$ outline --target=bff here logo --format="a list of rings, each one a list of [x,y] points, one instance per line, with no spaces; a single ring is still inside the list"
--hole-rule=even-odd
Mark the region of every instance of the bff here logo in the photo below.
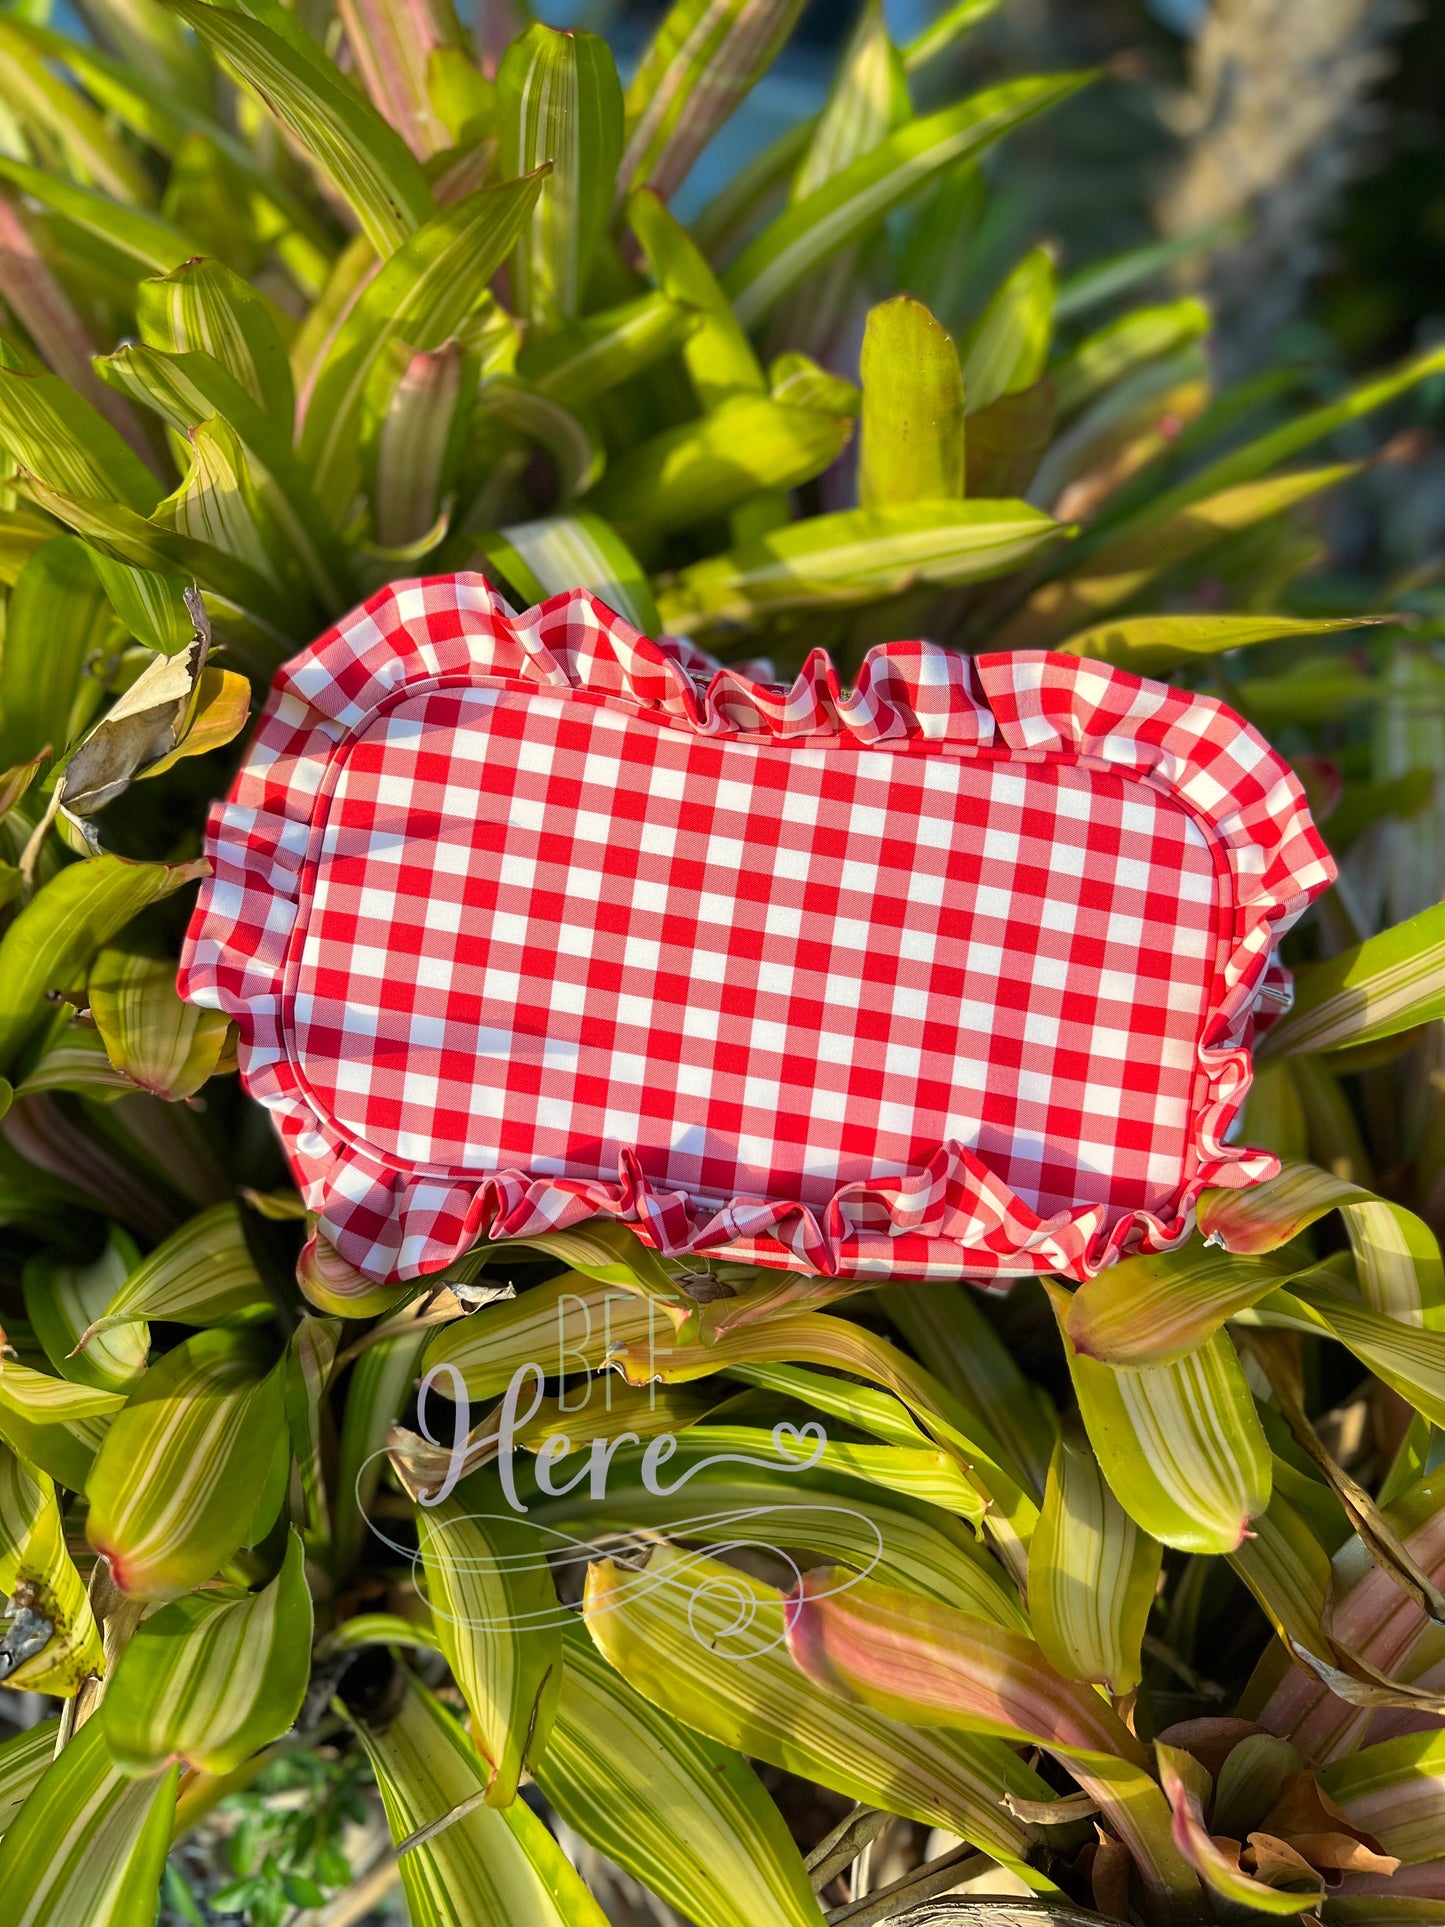
[[[537,1592],[523,1577],[546,1571],[564,1592],[579,1585],[586,1566],[603,1559],[629,1572],[608,1587],[605,1611],[617,1611],[659,1589],[683,1596],[690,1630],[711,1650],[736,1658],[755,1656],[783,1642],[780,1595],[775,1635],[758,1628],[759,1608],[774,1591],[749,1582],[744,1569],[762,1554],[782,1564],[789,1587],[803,1577],[797,1554],[811,1549],[837,1567],[845,1545],[849,1567],[836,1590],[846,1590],[875,1569],[884,1547],[875,1521],[830,1497],[739,1503],[649,1520],[633,1529],[620,1523],[628,1504],[614,1492],[615,1460],[626,1453],[627,1487],[651,1500],[669,1501],[700,1477],[726,1494],[732,1468],[743,1491],[759,1474],[802,1480],[826,1459],[829,1441],[822,1422],[778,1420],[766,1434],[771,1451],[707,1450],[707,1424],[673,1430],[596,1429],[576,1444],[560,1424],[571,1413],[580,1419],[598,1395],[611,1414],[610,1334],[604,1321],[604,1363],[599,1371],[589,1364],[590,1307],[575,1299],[587,1322],[587,1340],[567,1344],[567,1296],[559,1300],[555,1370],[534,1359],[517,1365],[496,1411],[475,1430],[465,1376],[446,1361],[429,1368],[417,1388],[415,1430],[426,1446],[405,1482],[416,1505],[417,1547],[392,1538],[365,1506],[365,1466],[395,1453],[393,1446],[371,1455],[357,1474],[357,1502],[373,1534],[412,1566],[413,1577],[437,1617],[478,1632],[542,1630],[575,1620],[570,1605],[518,1608],[517,1598]],[[479,1606],[463,1615],[448,1611],[426,1584],[425,1566],[440,1563],[471,1581],[466,1590]],[[505,1511],[466,1511],[454,1497],[462,1482],[483,1466],[492,1467]],[[659,1360],[668,1349],[655,1344],[649,1317],[647,1408],[655,1413]],[[451,1406],[449,1437],[432,1429],[433,1394]],[[553,1420],[538,1437],[549,1379],[558,1386]],[[600,1517],[595,1531],[585,1530],[589,1511]],[[651,1550],[667,1546],[666,1560],[652,1560]]]

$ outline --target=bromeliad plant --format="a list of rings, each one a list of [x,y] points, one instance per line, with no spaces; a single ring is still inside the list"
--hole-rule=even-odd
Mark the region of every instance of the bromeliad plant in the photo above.
[[[4,652],[0,667],[0,1199],[6,1351],[0,1373],[0,1662],[7,1687],[56,1695],[60,1714],[0,1747],[0,1893],[16,1921],[113,1927],[200,1914],[171,1850],[247,1786],[370,1762],[414,1922],[586,1927],[604,1916],[521,1789],[700,1927],[816,1922],[881,1815],[949,1831],[962,1848],[837,1911],[859,1927],[990,1867],[1039,1895],[1150,1921],[1318,1913],[1341,1922],[1445,1917],[1445,1276],[1432,1227],[1442,1214],[1441,668],[1427,630],[1337,644],[1360,612],[1302,613],[1289,599],[1319,545],[1296,511],[1359,464],[1280,468],[1445,366],[1441,351],[1295,415],[1281,411],[1299,371],[1212,397],[1200,306],[1120,307],[1159,254],[1059,277],[1042,247],[990,289],[971,272],[992,144],[1080,87],[1079,75],[1016,80],[923,113],[911,101],[991,0],[964,0],[903,49],[866,6],[824,110],[763,153],[687,227],[668,204],[702,147],[787,40],[799,0],[678,0],[624,91],[604,43],[482,14],[475,47],[449,5],[93,0],[96,41],[0,15]],[[964,1285],[901,1286],[871,1297],[825,1281],[662,1262],[616,1228],[476,1252],[420,1290],[367,1285],[303,1222],[261,1115],[236,1091],[226,1022],[177,1002],[172,961],[205,806],[275,665],[378,582],[480,566],[524,602],[583,581],[636,622],[793,665],[819,641],[846,663],[882,636],[929,632],[971,647],[1056,647],[1216,686],[1300,760],[1343,877],[1303,942],[1298,1005],[1269,1032],[1245,1130],[1288,1160],[1274,1185],[1205,1201],[1199,1239],[1172,1257],[1129,1261],[1075,1292],[1022,1287],[1000,1316],[1034,1383]],[[418,1379],[498,1399],[519,1365],[556,1356],[558,1371],[520,1446],[613,1444],[604,1490],[559,1497],[517,1467],[532,1523],[587,1556],[541,1563],[507,1530],[484,1418],[455,1492],[428,1506],[452,1465],[438,1403],[416,1412]],[[219,1905],[275,1920],[346,1879],[332,1832],[285,1834],[240,1818]],[[751,1761],[865,1808],[807,1860]],[[821,1416],[830,1437],[806,1482],[745,1460]],[[645,1443],[669,1431],[691,1480],[686,1530],[646,1474]]]

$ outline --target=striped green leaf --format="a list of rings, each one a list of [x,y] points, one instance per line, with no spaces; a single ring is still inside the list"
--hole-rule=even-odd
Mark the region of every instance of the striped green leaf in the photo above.
[[[741,1755],[661,1713],[598,1654],[582,1627],[568,1628],[565,1640],[566,1667],[556,1721],[535,1771],[540,1789],[565,1822],[698,1927],[817,1927],[822,1915],[803,1863],[777,1808]]]
[[[122,1652],[98,1714],[112,1759],[124,1772],[147,1776],[175,1761],[211,1774],[227,1774],[290,1728],[300,1709],[310,1675],[313,1614],[299,1535],[291,1532],[282,1566],[272,1581],[254,1593],[201,1592],[175,1600],[143,1619]]]
[[[636,1343],[656,1350],[671,1342],[672,1327],[651,1302],[634,1291],[585,1280],[573,1272],[565,1272],[552,1281],[520,1293],[515,1299],[487,1306],[431,1335],[421,1364],[424,1372],[444,1363],[459,1369],[472,1400],[501,1395],[519,1367],[536,1361],[550,1377],[576,1371],[599,1372],[617,1346]]]
[[[626,95],[627,144],[618,171],[620,191],[649,185],[667,200],[686,177],[702,149],[769,68],[789,36],[801,10],[802,0],[674,0],[637,68]]]
[[[934,1376],[967,1408],[977,1412],[1023,1474],[1035,1496],[1042,1499],[1059,1423],[1047,1394],[1025,1377],[1013,1355],[979,1305],[976,1292],[969,1286],[946,1281],[916,1283],[905,1293],[881,1293],[877,1305],[920,1359],[927,1359]]]
[[[431,218],[435,207],[425,177],[405,143],[369,104],[341,81],[319,53],[311,60],[270,27],[240,11],[197,0],[166,0],[166,4],[194,29],[201,41],[230,69],[259,103],[309,152],[324,178],[347,202],[378,254],[385,259]]]
[[[950,49],[957,40],[998,9],[1002,0],[954,0],[954,4],[943,8],[903,50],[904,62],[909,72],[916,71]]]
[[[169,960],[140,952],[110,947],[101,951],[87,981],[91,1013],[113,1067],[156,1096],[172,1100],[191,1097],[214,1072],[229,1039],[229,1020],[224,1013],[201,1009],[183,1002],[176,992],[174,966]]]
[[[238,1207],[229,1200],[200,1213],[150,1252],[123,1281],[106,1306],[80,1337],[79,1346],[87,1350],[96,1339],[137,1321],[154,1321],[206,1327],[255,1323],[275,1314],[275,1302],[258,1274],[247,1243]]]
[[[526,1923],[528,1927],[606,1927],[606,1919],[546,1828],[522,1800],[500,1810],[482,1803],[484,1768],[453,1717],[416,1681],[400,1669],[391,1696],[370,1707],[352,1701],[350,1710],[380,1788],[393,1841],[398,1850],[411,1927],[473,1927],[477,1920]]]
[[[282,593],[281,542],[262,502],[244,445],[227,423],[214,415],[189,431],[189,463],[181,485],[157,507],[153,519],[157,527],[220,553]]]
[[[84,1680],[102,1671],[101,1639],[83,1581],[67,1548],[63,1523],[52,1479],[0,1446],[0,1593],[9,1597],[8,1618],[0,1627],[0,1662],[6,1687],[71,1697]]]
[[[423,539],[449,511],[477,379],[477,360],[455,338],[433,351],[414,353],[403,343],[393,341],[374,371],[387,398],[378,423],[365,437],[370,453],[371,538],[379,547],[398,550]]]
[[[1322,963],[1303,966],[1296,975],[1295,1005],[1266,1035],[1262,1045],[1268,1052],[1312,1052],[1366,1044],[1445,1016],[1445,906],[1436,906]]]
[[[1043,373],[1051,341],[1055,280],[1052,254],[1045,248],[1033,248],[1005,279],[971,333],[964,358],[964,383],[969,414],[977,414],[1001,399],[1032,387]]]
[[[857,500],[862,510],[963,496],[965,476],[964,379],[953,340],[922,303],[903,293],[869,311],[859,363],[863,395]]]
[[[590,268],[609,219],[623,136],[623,96],[612,54],[605,40],[586,32],[561,32],[536,22],[511,43],[496,75],[500,162],[504,176],[519,177],[551,163],[551,170],[532,209],[529,222],[513,258],[513,292],[518,309],[533,323],[549,326],[580,313]]]
[[[153,1365],[112,1424],[85,1487],[90,1504],[86,1533],[97,1552],[108,1560],[114,1582],[125,1592],[148,1598],[170,1599],[211,1579],[247,1540],[270,1481],[284,1424],[284,1375],[272,1366],[270,1349],[252,1333],[210,1329],[186,1341]]]
[[[1171,1363],[1139,1367],[1113,1366],[1076,1352],[1069,1336],[1067,1295],[1050,1287],[1063,1335],[1074,1389],[1091,1444],[1110,1487],[1130,1518],[1163,1544],[1198,1553],[1232,1552],[1269,1499],[1271,1478],[1269,1450],[1235,1349],[1223,1331]]]
[[[1340,1341],[1370,1370],[1435,1425],[1445,1427],[1445,1331],[1412,1325],[1393,1315],[1383,1314],[1322,1285],[1298,1286],[1296,1292],[1278,1291],[1256,1308],[1261,1324],[1280,1323],[1297,1330],[1321,1332]]]
[[[1025,1865],[1028,1833],[1003,1805],[1005,1792],[1022,1799],[1048,1798],[1043,1782],[1007,1746],[989,1738],[922,1728],[866,1707],[846,1705],[822,1691],[791,1662],[784,1645],[784,1595],[733,1567],[665,1544],[655,1544],[642,1571],[603,1559],[588,1567],[585,1607],[588,1631],[605,1659],[660,1712],[743,1754],[785,1768],[853,1798],[931,1825],[952,1829],[1010,1867],[1038,1891],[1048,1882]]]
[[[911,111],[903,57],[891,42],[881,0],[868,0],[841,59],[833,87],[793,181],[790,198],[794,203],[805,199],[859,157],[873,151],[890,132],[908,118]]]
[[[89,546],[89,558],[121,626],[142,645],[164,656],[182,653],[194,639],[194,623],[184,601],[185,580],[179,575],[166,575],[124,563]]]
[[[337,9],[370,98],[421,161],[454,144],[444,117],[432,100],[434,64],[440,55],[446,71],[455,62],[480,82],[481,76],[470,63],[470,41],[449,0],[425,0],[421,6],[399,4],[397,0],[343,0]]]
[[[112,1228],[105,1250],[95,1261],[68,1264],[55,1252],[40,1252],[27,1261],[22,1275],[27,1317],[55,1371],[77,1383],[112,1392],[128,1393],[145,1368],[150,1342],[149,1328],[142,1321],[129,1321],[117,1330],[96,1336],[80,1351],[80,1342],[140,1260],[133,1244],[125,1233]]]
[[[1279,1249],[1332,1209],[1340,1210],[1366,1301],[1377,1311],[1416,1325],[1426,1311],[1445,1302],[1445,1270],[1437,1238],[1424,1221],[1406,1208],[1314,1166],[1287,1163],[1277,1178],[1239,1192],[1208,1191],[1200,1201],[1199,1224],[1208,1241],[1222,1244],[1229,1253],[1258,1255]]]
[[[286,1408],[292,1455],[290,1507],[292,1520],[303,1526],[310,1540],[322,1545],[330,1539],[331,1511],[324,1464],[325,1402],[343,1326],[339,1320],[302,1315],[290,1340],[287,1359]]]
[[[161,491],[156,478],[108,421],[56,376],[19,369],[0,351],[0,440],[23,468],[65,494],[121,504],[143,514],[153,508]]]
[[[167,273],[194,253],[198,243],[160,215],[145,207],[123,204],[107,194],[13,159],[0,158],[0,178],[94,239],[123,260],[129,273]]]
[[[1041,1746],[1062,1762],[1127,1846],[1146,1890],[1163,1914],[1190,1913],[1197,1881],[1172,1840],[1167,1804],[1148,1770],[1148,1752],[1094,1689],[1058,1675],[1034,1641],[938,1603],[921,1601],[836,1569],[819,1568],[803,1576],[789,1600],[787,1647],[805,1674],[847,1705],[857,1700],[902,1721],[948,1727]]]
[[[27,1034],[45,1019],[45,995],[52,987],[69,987],[83,981],[94,955],[138,913],[204,873],[204,863],[137,863],[112,855],[104,855],[60,870],[13,920],[0,940],[0,1069],[8,1069]]]
[[[412,1399],[414,1383],[419,1373],[419,1357],[427,1336],[425,1330],[382,1339],[362,1353],[348,1381],[338,1450],[333,1518],[332,1557],[336,1572],[347,1572],[361,1547],[368,1529],[369,1510],[382,1472],[388,1435]]]
[[[840,1370],[887,1389],[902,1401],[934,1441],[955,1455],[967,1479],[987,1505],[983,1522],[1005,1562],[1022,1577],[1025,1545],[1037,1521],[1037,1509],[1023,1479],[986,1427],[923,1368],[868,1330],[837,1317],[805,1312],[778,1316],[715,1338],[711,1344],[674,1345],[664,1353],[633,1344],[614,1352],[612,1362],[631,1383],[645,1384],[658,1377],[667,1382],[688,1383],[733,1365],[796,1363]]]
[[[1060,75],[1009,82],[904,126],[804,199],[792,205],[750,243],[724,274],[723,281],[739,321],[750,327],[792,286],[839,250],[866,235],[942,169],[968,155],[975,154],[1079,89],[1087,76]]]
[[[759,491],[797,486],[828,468],[847,444],[853,428],[849,419],[781,404],[766,396],[737,396],[725,401],[702,418],[667,430],[613,459],[604,478],[591,493],[588,504],[627,533],[633,529],[651,538],[721,516]]]
[[[709,410],[736,393],[765,393],[766,383],[762,366],[702,250],[653,189],[644,188],[631,195],[627,205],[628,221],[659,289],[676,303],[695,312],[699,323],[684,347],[684,361],[700,406]]]
[[[48,751],[60,757],[89,721],[102,695],[100,681],[90,673],[90,659],[100,657],[114,618],[85,547],[72,537],[60,537],[35,550],[20,572],[8,601],[4,650],[0,660],[0,767],[10,768]]]
[[[364,405],[377,412],[384,399],[376,394],[372,374],[392,341],[404,342],[414,351],[434,351],[455,334],[486,293],[488,283],[525,228],[545,176],[538,174],[478,190],[432,217],[398,249],[366,285],[333,338],[310,388],[301,440],[302,459],[309,465],[317,497],[332,516],[344,519],[361,478],[360,451]]]
[[[154,1927],[178,1784],[176,1768],[144,1780],[127,1777],[111,1759],[99,1720],[89,1720],[46,1769],[0,1839],[0,1883],[10,1927],[80,1927]]]
[[[600,517],[585,513],[511,525],[479,540],[488,562],[531,605],[582,584],[645,635],[657,635],[661,626],[647,575],[618,533]]]
[[[0,1835],[6,1830],[16,1813],[54,1758],[59,1718],[51,1717],[0,1742]]]
[[[1384,1851],[1410,1866],[1445,1858],[1445,1733],[1437,1729],[1408,1733],[1365,1748],[1325,1768],[1319,1776],[1322,1788],[1343,1810],[1353,1825],[1378,1837]]]
[[[1064,1329],[1077,1354],[1116,1365],[1164,1364],[1180,1359],[1214,1335],[1232,1316],[1250,1307],[1298,1274],[1303,1266],[1265,1257],[1239,1257],[1196,1240],[1176,1251],[1127,1258],[1099,1273],[1069,1297]]]
[[[138,288],[136,312],[141,341],[171,354],[205,353],[226,370],[289,443],[293,428],[294,394],[289,360],[269,302],[261,293],[218,260],[189,260],[165,275],[143,281]]]
[[[693,308],[659,290],[596,313],[524,345],[517,370],[541,393],[569,408],[580,407],[613,389],[686,343],[699,324],[699,316]]]
[[[66,171],[78,179],[89,181],[123,202],[148,203],[154,192],[153,184],[135,153],[109,128],[105,119],[79,92],[51,70],[28,40],[7,22],[0,22],[0,100],[45,141],[47,136],[58,143],[65,157]]]
[[[730,552],[686,567],[659,596],[660,617],[669,631],[692,635],[789,611],[846,607],[894,596],[917,584],[951,586],[1005,572],[1042,550],[1063,531],[1046,515],[1022,502],[949,501],[840,512],[795,522]]]
[[[113,1419],[126,1403],[125,1393],[79,1384],[7,1360],[0,1372],[0,1435],[16,1454],[72,1490],[81,1490]]]
[[[503,1808],[516,1799],[521,1776],[545,1751],[562,1680],[562,1612],[545,1558],[520,1518],[508,1518],[488,1505],[489,1488],[469,1479],[438,1504],[420,1503],[415,1510],[416,1531],[426,1577],[426,1591],[441,1648],[470,1711],[472,1737],[489,1765],[487,1804]]]
[[[1141,1645],[1161,1568],[1162,1548],[1126,1514],[1104,1478],[1088,1441],[1065,1427],[1055,1448],[1039,1524],[1029,1546],[1028,1601],[1035,1636],[1048,1661],[1066,1677],[1103,1683],[1115,1697],[1134,1689],[1142,1677]]]

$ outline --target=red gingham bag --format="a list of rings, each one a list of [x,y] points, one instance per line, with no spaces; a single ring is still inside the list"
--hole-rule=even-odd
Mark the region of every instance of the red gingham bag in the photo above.
[[[210,862],[179,971],[182,995],[235,1017],[246,1086],[273,1114],[305,1200],[343,1257],[372,1279],[406,1280],[440,1269],[481,1238],[517,1238],[599,1215],[625,1221],[665,1256],[704,1253],[814,1273],[881,1278],[1052,1272],[1082,1281],[1123,1254],[1172,1248],[1188,1236],[1199,1191],[1272,1177],[1276,1160],[1225,1141],[1248,1085],[1256,1007],[1283,984],[1277,941],[1334,874],[1294,776],[1254,730],[1219,702],[1084,660],[1038,652],[965,657],[920,641],[874,648],[847,695],[821,650],[787,688],[715,664],[686,642],[648,640],[582,589],[515,615],[481,576],[469,574],[391,585],[281,669],[242,773],[207,827]]]

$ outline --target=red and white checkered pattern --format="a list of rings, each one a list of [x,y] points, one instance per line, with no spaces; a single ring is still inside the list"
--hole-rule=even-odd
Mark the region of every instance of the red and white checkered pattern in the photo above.
[[[921,642],[872,650],[848,696],[818,651],[790,689],[754,683],[683,644],[650,642],[582,590],[515,616],[478,575],[390,587],[282,669],[246,766],[208,828],[211,862],[180,973],[182,995],[236,1017],[247,1087],[273,1111],[304,1194],[342,1254],[368,1276],[404,1280],[438,1269],[472,1244],[609,1214],[669,1255],[704,1251],[829,1275],[1090,1275],[1125,1251],[1163,1249],[1187,1236],[1198,1191],[1273,1176],[1274,1159],[1223,1142],[1248,1083],[1252,1013],[1279,935],[1333,875],[1294,777],[1252,729],[1219,703],[1076,659],[1036,653],[965,658]]]

